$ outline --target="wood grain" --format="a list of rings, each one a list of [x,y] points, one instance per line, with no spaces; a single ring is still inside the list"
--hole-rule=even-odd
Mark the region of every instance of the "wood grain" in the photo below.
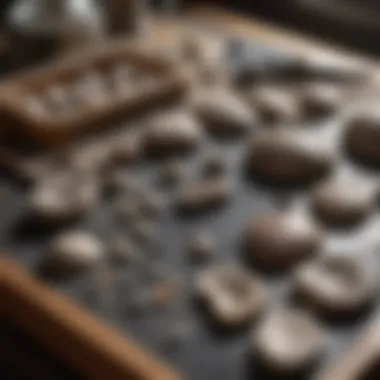
[[[64,360],[71,366],[92,379],[133,380],[179,380],[179,376],[160,362],[142,350],[134,343],[123,335],[113,330],[89,314],[79,306],[64,296],[31,276],[8,258],[2,257],[0,261],[0,308],[1,314],[16,324]]]
[[[367,375],[370,375],[372,369],[378,365],[380,361],[380,319],[378,314],[369,325],[364,328],[358,335],[354,337],[353,341],[339,358],[322,369],[321,373],[317,378],[317,380],[365,380]]]

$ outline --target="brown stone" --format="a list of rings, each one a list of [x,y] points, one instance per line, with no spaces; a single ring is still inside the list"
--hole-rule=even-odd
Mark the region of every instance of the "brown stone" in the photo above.
[[[326,340],[326,337],[321,327],[310,317],[305,313],[301,311],[291,310],[276,310],[267,315],[256,328],[252,336],[252,353],[257,360],[267,369],[271,372],[283,375],[287,375],[305,370],[319,359],[324,352]]]
[[[246,233],[246,253],[248,261],[264,269],[271,270],[278,270],[285,269],[293,265],[315,253],[321,244],[322,238],[322,233],[312,220],[302,213],[294,211],[282,211],[278,212],[270,212],[259,216],[255,216],[248,226]]]
[[[177,207],[180,211],[187,212],[197,212],[220,206],[227,202],[232,197],[233,187],[231,182],[224,179],[206,179],[186,186],[180,192],[177,199]]]
[[[198,296],[217,323],[223,326],[232,328],[237,327],[243,327],[262,312],[266,303],[266,289],[259,278],[241,268],[229,265],[225,265],[207,269],[201,272],[196,279],[196,292]]]
[[[193,101],[193,109],[195,113],[209,132],[217,136],[243,135],[250,132],[256,127],[256,117],[254,111],[247,106],[238,96],[233,93],[228,92],[224,90],[216,89],[218,90],[205,90],[195,95]]]
[[[296,269],[294,280],[294,291],[300,297],[317,312],[325,316],[340,316],[344,317],[348,315],[362,310],[373,301],[377,293],[378,280],[376,272],[357,257],[338,255],[323,255],[314,260],[304,264]]]
[[[334,226],[349,226],[363,221],[371,212],[376,205],[376,195],[373,186],[359,178],[343,179],[337,178],[333,178],[319,185],[313,192],[311,200],[313,209],[315,212],[324,223]]]
[[[249,146],[247,156],[247,168],[250,173],[264,178],[271,181],[289,184],[307,184],[319,179],[328,173],[334,161],[335,155],[324,143],[306,132],[297,129],[293,130],[282,130],[266,130],[259,133],[253,138]]]
[[[147,153],[152,154],[164,155],[184,153],[194,149],[200,142],[202,138],[202,130],[200,126],[192,116],[185,112],[176,111],[170,113],[162,114],[152,118],[148,123],[147,129],[145,135],[145,141],[144,145]]]
[[[372,107],[363,107],[363,109],[358,110],[352,115],[348,121],[347,127],[346,138],[345,137],[347,150],[356,157],[364,161],[368,161],[375,164],[380,164],[380,152],[379,148],[380,144],[380,111],[376,104],[372,104]]]

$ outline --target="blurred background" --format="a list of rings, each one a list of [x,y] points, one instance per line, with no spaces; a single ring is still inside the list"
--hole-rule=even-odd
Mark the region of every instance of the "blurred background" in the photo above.
[[[380,25],[378,21],[380,16],[380,2],[376,0],[254,0],[225,0],[211,1],[184,0],[176,2],[185,6],[196,4],[204,5],[208,3],[216,5],[222,5],[228,8],[242,11],[247,14],[251,14],[284,24],[293,28],[347,45],[363,52],[374,54],[380,54],[380,47],[377,42],[380,35]],[[1,24],[4,28],[6,11],[17,0],[1,0],[0,5]],[[157,6],[161,6],[165,1],[150,1]]]

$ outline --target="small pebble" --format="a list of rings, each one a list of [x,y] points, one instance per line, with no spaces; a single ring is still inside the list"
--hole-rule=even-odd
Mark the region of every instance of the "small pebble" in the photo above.
[[[174,154],[183,154],[196,148],[202,139],[202,131],[201,127],[191,114],[184,112],[174,111],[176,112],[169,112],[152,118],[147,127],[145,137],[145,150],[148,155],[158,155],[162,157]]]
[[[179,193],[177,200],[177,208],[182,212],[194,212],[205,211],[211,208],[218,207],[226,203],[231,198],[234,189],[232,184],[230,181],[223,179],[205,179],[195,183],[190,184],[182,189]]]
[[[70,232],[65,232],[52,239],[48,248],[47,264],[52,267],[52,269],[61,272],[70,272],[88,269],[89,268],[101,262],[104,257],[104,248],[102,242],[95,236],[89,233],[82,231],[68,231]]]
[[[69,173],[60,173],[48,177],[37,184],[31,192],[29,196],[29,210],[31,214],[39,220],[46,222],[53,222],[53,223],[70,221],[81,216],[91,209],[97,203],[99,196],[99,189],[97,184],[93,178],[84,176],[80,177]]]
[[[301,211],[291,210],[282,210],[277,212],[270,212],[266,214],[254,217],[250,223],[246,231],[246,253],[248,261],[261,268],[267,270],[274,271],[287,269],[301,261],[316,253],[322,242],[323,233],[310,217]]]
[[[311,201],[314,212],[324,223],[330,226],[339,227],[353,226],[365,220],[376,207],[376,195],[374,187],[363,179],[356,177],[350,178],[333,178],[328,180],[321,184],[313,191]]]
[[[298,296],[318,314],[329,317],[333,316],[346,317],[353,313],[360,312],[373,302],[378,293],[378,275],[377,270],[363,262],[360,257],[354,257],[350,256],[326,254],[317,258],[298,267],[296,270],[294,278],[294,292]]]
[[[295,96],[287,90],[270,86],[263,86],[260,88],[255,88],[247,94],[249,104],[256,109],[262,120],[269,123],[284,123],[295,122],[300,117],[300,110]]]
[[[305,89],[301,92],[300,96],[301,100],[301,107],[305,116],[312,117],[324,117],[328,116],[332,114],[338,110],[342,104],[344,99],[343,95],[343,91],[337,85],[324,83],[317,83],[315,84],[308,84]]]
[[[117,137],[110,145],[110,155],[108,165],[106,164],[104,165],[109,167],[128,164],[136,163],[140,159],[142,152],[141,140],[140,135],[136,134],[131,134],[127,136]]]
[[[236,328],[245,326],[262,312],[265,306],[267,298],[267,291],[261,279],[242,268],[230,265],[224,265],[211,268],[204,270],[197,276],[195,286],[196,295],[204,304],[216,323],[225,327]]]
[[[192,107],[195,113],[202,122],[209,132],[217,136],[226,136],[246,134],[251,131],[256,127],[256,118],[254,112],[235,94],[222,90],[206,90],[194,96]]]

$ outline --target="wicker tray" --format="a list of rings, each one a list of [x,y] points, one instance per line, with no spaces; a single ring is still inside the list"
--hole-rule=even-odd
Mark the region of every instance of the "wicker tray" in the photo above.
[[[8,125],[15,125],[24,133],[35,141],[47,145],[61,143],[97,129],[118,118],[125,117],[143,110],[145,112],[153,107],[177,98],[184,93],[186,86],[185,81],[181,75],[177,74],[173,66],[164,60],[148,54],[140,49],[127,45],[123,42],[117,41],[96,50],[79,55],[75,55],[60,61],[55,61],[37,69],[31,70],[7,82],[0,88],[1,108]],[[117,95],[110,92],[102,95],[102,100],[93,104],[80,103],[74,96],[72,100],[76,108],[68,112],[59,112],[52,110],[41,112],[31,106],[30,100],[39,101],[49,89],[64,88],[69,88],[68,96],[73,88],[69,87],[82,78],[91,71],[101,75],[105,75],[119,65],[124,65],[150,79],[144,83],[136,83],[132,91]]]

